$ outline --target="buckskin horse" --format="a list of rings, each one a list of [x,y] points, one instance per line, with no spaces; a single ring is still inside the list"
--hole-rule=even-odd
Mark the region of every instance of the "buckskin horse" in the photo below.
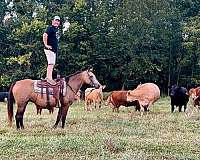
[[[23,118],[24,113],[27,105],[29,101],[30,101],[37,105],[45,108],[47,105],[47,93],[42,96],[34,91],[34,84],[36,80],[26,79],[23,80],[17,81],[11,85],[9,92],[7,108],[9,125],[10,127],[12,126],[13,112],[13,104],[15,100],[15,102],[17,106],[17,111],[15,116],[16,124],[17,129],[24,129]],[[98,89],[101,85],[96,78],[96,77],[90,68],[89,70],[79,71],[64,78],[64,82],[66,85],[66,94],[60,97],[60,105],[58,113],[56,122],[53,127],[57,128],[58,124],[62,118],[62,123],[61,127],[64,128],[67,114],[69,107],[76,99],[77,93],[83,84],[88,84]],[[49,103],[50,107],[56,107],[56,98],[51,95],[49,95]]]

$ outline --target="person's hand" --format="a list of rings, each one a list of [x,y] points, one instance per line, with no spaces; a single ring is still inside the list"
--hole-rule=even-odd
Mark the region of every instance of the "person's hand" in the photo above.
[[[52,49],[52,46],[48,45],[46,45],[44,46],[48,49]]]

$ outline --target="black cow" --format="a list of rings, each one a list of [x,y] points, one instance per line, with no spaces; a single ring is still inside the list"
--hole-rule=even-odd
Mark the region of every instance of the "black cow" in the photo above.
[[[175,110],[174,106],[175,106],[179,107],[179,111],[180,113],[183,105],[184,107],[184,112],[186,111],[188,100],[189,102],[189,96],[188,92],[186,88],[177,86],[178,85],[173,85],[170,90],[171,104],[171,112],[174,112],[174,108]]]
[[[8,92],[0,92],[0,102],[4,102],[7,101],[8,96]]]

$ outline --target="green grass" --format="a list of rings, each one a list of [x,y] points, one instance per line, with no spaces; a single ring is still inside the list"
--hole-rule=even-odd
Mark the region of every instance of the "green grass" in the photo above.
[[[36,114],[36,110],[34,104],[29,104],[25,113],[24,121],[25,129],[17,132],[14,122],[13,128],[9,128],[7,122],[6,104],[2,103],[0,105],[0,159],[35,159],[43,159],[47,160],[52,159],[100,159],[104,160],[117,159],[130,160],[134,159],[151,160],[155,159],[170,160],[180,159],[181,160],[192,159],[200,160],[200,116],[198,112],[189,115],[189,116],[184,113],[170,113],[170,102],[169,98],[162,98],[152,106],[151,111],[146,115],[141,116],[140,113],[136,112],[131,108],[120,107],[120,113],[113,113],[109,107],[103,105],[101,109],[94,110],[91,112],[84,112],[84,103],[79,104],[75,103],[70,108],[67,119],[65,129],[52,129],[57,114],[57,110],[55,110],[54,114],[50,115],[47,110],[43,110],[42,116]]]

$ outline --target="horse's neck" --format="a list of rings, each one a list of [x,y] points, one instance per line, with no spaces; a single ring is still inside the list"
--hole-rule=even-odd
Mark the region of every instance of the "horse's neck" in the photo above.
[[[81,79],[80,75],[76,75],[71,77],[70,76],[68,83],[71,87],[72,87],[73,91],[77,93],[80,89],[83,83]]]

